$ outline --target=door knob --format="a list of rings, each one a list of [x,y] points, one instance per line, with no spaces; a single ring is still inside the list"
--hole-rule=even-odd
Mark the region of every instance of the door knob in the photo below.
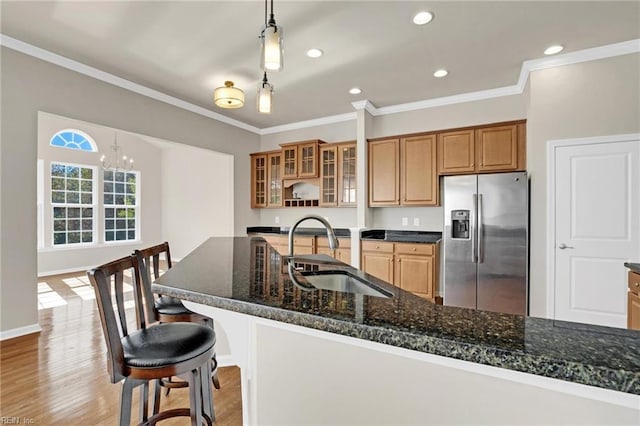
[[[568,246],[564,243],[560,243],[562,244],[559,244],[558,248],[563,249],[561,250],[568,249],[572,249],[575,247],[569,246]]]

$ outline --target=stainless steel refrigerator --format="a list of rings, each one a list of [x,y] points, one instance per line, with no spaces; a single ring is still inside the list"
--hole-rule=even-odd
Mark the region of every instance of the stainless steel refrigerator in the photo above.
[[[529,209],[528,180],[526,172],[446,176],[443,183],[444,216],[443,263],[444,304],[491,311],[526,315],[528,311],[528,237]]]

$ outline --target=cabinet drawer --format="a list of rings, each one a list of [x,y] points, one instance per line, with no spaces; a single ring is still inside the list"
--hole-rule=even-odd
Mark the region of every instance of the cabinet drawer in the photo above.
[[[315,238],[314,236],[309,236],[311,237],[293,237],[294,247],[313,247]],[[288,240],[285,240],[287,244],[288,244]]]
[[[396,243],[396,253],[401,254],[431,255],[435,254],[434,253],[434,244],[416,243]]]
[[[640,274],[630,271],[629,270],[628,277],[628,285],[629,291],[634,292],[632,293],[640,294]]]
[[[393,253],[394,248],[394,244],[386,242],[366,241],[362,241],[362,251],[378,252]]]
[[[316,240],[317,248],[327,248],[329,247],[328,238],[326,237],[316,237]],[[339,248],[350,248],[351,246],[351,242],[350,238],[338,238],[339,246]]]

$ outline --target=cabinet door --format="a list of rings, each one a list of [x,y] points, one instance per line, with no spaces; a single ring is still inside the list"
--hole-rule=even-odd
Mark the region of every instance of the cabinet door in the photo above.
[[[513,171],[518,169],[518,133],[517,124],[502,126],[476,129],[476,153],[477,157],[476,161],[478,171]]]
[[[337,146],[324,146],[319,149],[320,157],[320,199],[319,204],[322,206],[337,206],[337,201],[338,175],[337,171],[338,167],[337,160]]]
[[[426,298],[433,298],[433,256],[419,256],[396,254],[395,285],[405,290]]]
[[[268,174],[267,172],[268,180],[268,201],[267,203],[268,207],[278,207],[282,206],[282,158],[280,153],[272,153],[267,155]]]
[[[640,295],[630,292],[628,292],[628,328],[631,329],[640,330]]]
[[[439,161],[438,168],[440,174],[446,174],[467,173],[475,171],[475,153],[474,130],[466,130],[462,131],[447,132],[438,134],[438,154]]]
[[[340,261],[347,264],[351,265],[351,250],[348,248],[339,248],[335,250],[335,258]]]
[[[391,139],[371,142],[370,141],[368,146],[369,184],[369,206],[399,205],[399,139]]]
[[[318,159],[318,142],[311,142],[298,145],[298,177],[317,177],[318,175],[317,167]]]
[[[282,160],[283,166],[282,177],[286,179],[289,178],[296,178],[298,174],[297,163],[297,146],[291,145],[292,146],[283,147],[282,152]]]
[[[394,277],[393,258],[393,254],[391,254],[380,252],[362,252],[362,270],[386,282],[393,284]]]
[[[347,145],[340,145],[338,149],[338,160],[339,164],[338,173],[338,204],[342,206],[356,206],[356,144],[349,144]]]
[[[324,254],[329,256],[335,258],[335,256],[334,249],[331,249],[327,247],[317,247],[316,250],[316,254]]]
[[[267,159],[267,155],[260,154],[260,155],[251,155],[251,208],[257,208],[266,207],[267,203],[267,192],[266,194],[267,176],[266,163]]]
[[[401,139],[400,151],[401,155],[400,171],[401,175],[401,205],[438,205],[438,176],[436,166],[436,135],[423,136]]]

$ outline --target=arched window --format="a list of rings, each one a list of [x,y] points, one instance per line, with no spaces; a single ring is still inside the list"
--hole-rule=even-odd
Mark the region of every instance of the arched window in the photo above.
[[[51,138],[50,145],[64,148],[81,150],[91,152],[97,152],[97,146],[91,137],[82,131],[74,129],[66,129],[58,132]]]

